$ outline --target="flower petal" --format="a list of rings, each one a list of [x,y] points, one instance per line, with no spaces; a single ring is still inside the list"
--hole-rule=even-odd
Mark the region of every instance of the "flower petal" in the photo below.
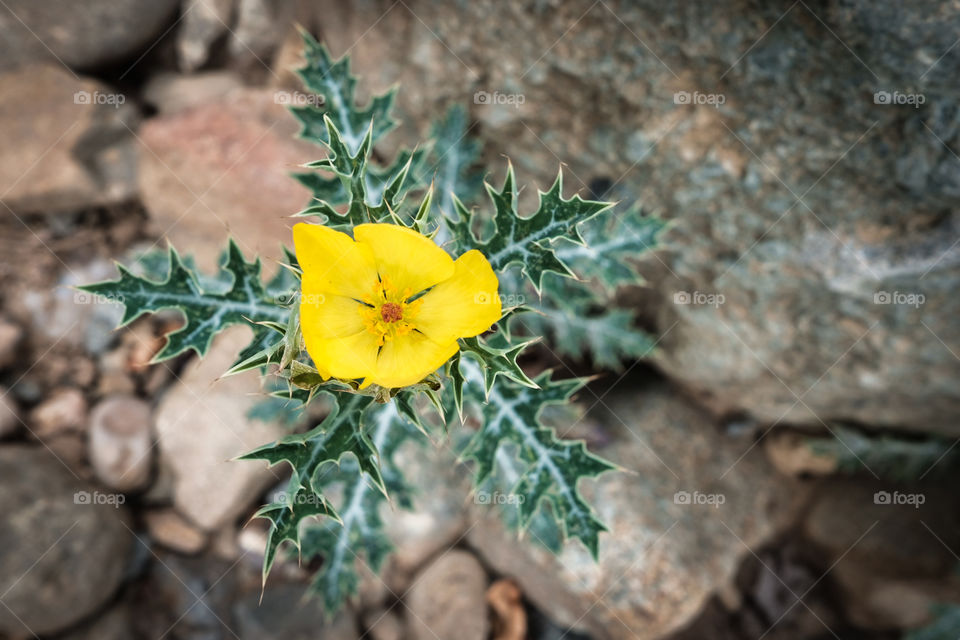
[[[327,377],[331,376],[346,379],[367,377],[373,374],[377,361],[378,345],[376,336],[365,330],[352,335],[341,337],[321,337],[313,333],[309,334],[304,331],[304,340],[307,350],[318,370]]]
[[[486,258],[478,250],[470,250],[455,261],[455,275],[436,286],[422,297],[422,303],[413,321],[417,328],[437,343],[444,343],[464,337],[471,337],[484,332],[500,319],[502,310],[498,290],[498,280]]]
[[[414,331],[386,342],[380,351],[373,374],[364,381],[363,386],[375,383],[384,387],[393,388],[415,384],[437,369],[456,353],[459,347],[456,341],[441,345],[418,332]]]
[[[315,285],[318,289],[317,293],[330,293],[360,299],[370,295],[377,281],[376,264],[368,246],[354,241],[349,235],[323,226],[304,223],[299,223],[293,226],[294,243],[298,262],[304,272],[315,276]]]
[[[355,227],[354,236],[358,242],[371,247],[380,277],[386,276],[399,293],[409,289],[410,294],[415,294],[449,278],[454,274],[454,264],[452,258],[429,238],[413,230],[402,226],[390,224],[362,224]]]
[[[306,335],[335,338],[353,335],[366,329],[361,314],[362,305],[352,298],[323,292],[324,286],[323,280],[313,272],[304,272],[302,280],[302,291],[300,303],[300,316],[302,332]]]

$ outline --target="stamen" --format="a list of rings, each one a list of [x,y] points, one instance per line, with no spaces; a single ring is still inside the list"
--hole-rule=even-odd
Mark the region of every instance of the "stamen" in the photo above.
[[[386,302],[381,307],[381,316],[383,320],[388,323],[396,322],[402,319],[403,315],[403,309],[401,305],[390,302]]]

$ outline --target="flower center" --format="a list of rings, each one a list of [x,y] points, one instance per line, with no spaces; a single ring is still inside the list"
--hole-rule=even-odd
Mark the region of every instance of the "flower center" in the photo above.
[[[381,307],[381,317],[385,322],[390,323],[396,322],[402,319],[403,315],[403,307],[399,304],[392,302],[386,302]]]
[[[393,285],[388,277],[384,276],[373,286],[371,294],[362,298],[365,305],[360,312],[365,326],[368,331],[376,336],[379,346],[383,346],[385,342],[410,333],[415,328],[412,322],[423,300],[407,301],[413,293],[409,290],[399,290]]]

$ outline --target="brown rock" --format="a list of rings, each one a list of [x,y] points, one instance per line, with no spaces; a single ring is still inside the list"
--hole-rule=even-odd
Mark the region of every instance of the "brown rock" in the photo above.
[[[0,320],[0,369],[6,368],[14,362],[17,350],[23,338],[23,331],[19,325],[6,320]]]
[[[257,498],[257,494],[271,482],[279,481],[278,471],[268,469],[264,462],[232,460],[238,456],[283,435],[284,428],[247,417],[247,412],[256,401],[261,388],[255,372],[220,378],[251,339],[248,327],[234,327],[218,336],[206,357],[189,364],[179,381],[162,399],[154,417],[162,462],[173,476],[173,499],[178,511],[205,530],[215,530],[229,523],[247,510]]]
[[[149,533],[156,542],[175,551],[188,554],[192,554],[201,550],[206,543],[206,534],[187,521],[173,509],[149,510],[144,515],[145,522]]]
[[[0,439],[15,434],[20,430],[21,424],[18,414],[18,410],[15,399],[8,388],[0,386]]]
[[[290,221],[285,218],[303,209],[310,194],[287,175],[298,165],[322,156],[320,149],[292,139],[297,129],[294,119],[274,98],[274,91],[244,89],[232,92],[221,100],[168,116],[161,116],[146,123],[141,132],[141,188],[145,206],[164,233],[181,252],[197,255],[199,266],[213,269],[228,236],[232,236],[247,255],[279,257],[281,243],[290,244]]]
[[[29,427],[34,436],[42,439],[56,435],[69,430],[82,430],[86,425],[87,404],[83,394],[79,390],[72,388],[63,388],[54,391],[50,396],[31,411]]]
[[[6,134],[6,143],[0,155],[0,184],[6,185],[2,201],[16,212],[46,212],[81,209],[86,207],[118,202],[133,195],[135,184],[135,149],[127,128],[135,125],[136,113],[123,95],[93,80],[76,77],[58,65],[35,65],[0,76],[0,127]]]
[[[418,640],[441,638],[457,638],[461,640],[486,640],[489,630],[485,600],[487,578],[483,568],[474,556],[464,551],[452,550],[444,553],[422,571],[406,597],[406,604],[411,613],[407,621],[408,637]]]
[[[794,432],[783,431],[769,434],[763,441],[764,450],[773,466],[783,474],[791,476],[799,476],[804,474],[817,475],[827,475],[836,471],[838,466],[837,458],[830,454],[817,452],[811,445],[810,439]]]

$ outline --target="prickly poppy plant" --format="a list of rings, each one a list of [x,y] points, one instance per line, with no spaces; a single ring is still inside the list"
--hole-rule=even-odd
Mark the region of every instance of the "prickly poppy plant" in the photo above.
[[[263,568],[264,582],[285,541],[305,560],[323,559],[313,585],[332,614],[357,588],[356,557],[378,570],[391,549],[383,518],[387,503],[411,509],[412,492],[394,455],[403,444],[442,429],[463,460],[472,463],[478,492],[498,491],[516,497],[500,507],[506,524],[555,551],[575,537],[596,557],[604,527],[579,491],[579,481],[617,468],[588,452],[582,442],[563,439],[542,420],[545,406],[567,404],[587,380],[546,371],[530,379],[517,360],[532,343],[546,337],[560,354],[591,359],[600,367],[617,368],[623,359],[642,357],[654,347],[650,337],[632,327],[630,313],[613,305],[617,285],[640,280],[630,260],[654,246],[663,223],[633,207],[614,217],[611,203],[563,197],[562,172],[532,212],[518,212],[518,189],[512,165],[499,188],[484,182],[476,171],[479,145],[467,136],[465,111],[455,107],[435,126],[427,142],[384,166],[373,160],[373,148],[392,128],[393,90],[358,107],[346,58],[335,62],[309,34],[304,34],[306,66],[298,71],[307,89],[323,98],[322,103],[290,108],[302,126],[301,137],[323,147],[325,156],[292,176],[314,193],[293,231],[293,247],[276,277],[264,282],[259,259],[251,261],[230,241],[217,278],[199,273],[171,247],[158,268],[120,269],[120,279],[82,288],[124,303],[123,326],[146,313],[175,308],[186,318],[154,359],[165,360],[191,350],[203,357],[216,334],[235,323],[252,326],[254,338],[227,374],[258,370],[275,378],[271,403],[281,399],[281,412],[299,412],[320,396],[331,409],[319,425],[250,451],[241,459],[288,465],[292,474],[283,496],[255,514],[271,523]],[[452,429],[469,420],[472,429]]]

